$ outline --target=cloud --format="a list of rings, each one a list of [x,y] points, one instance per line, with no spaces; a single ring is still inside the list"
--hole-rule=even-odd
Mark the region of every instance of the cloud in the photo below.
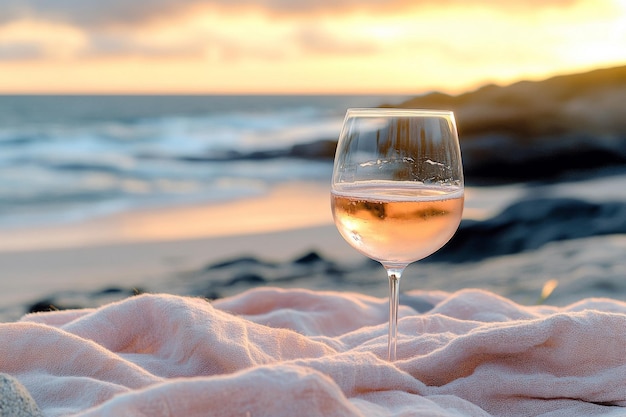
[[[30,41],[26,41],[22,42],[17,42],[10,44],[0,45],[0,61],[18,61],[39,59],[46,56],[46,52],[44,46],[39,43]]]
[[[309,54],[332,56],[366,56],[383,52],[384,42],[369,25],[362,25],[355,29],[358,19],[349,24],[344,18],[350,10],[355,15],[377,16],[383,12],[416,17],[411,26],[418,25],[420,14],[399,12],[431,6],[444,9],[448,6],[459,5],[465,7],[482,5],[501,10],[516,7],[567,7],[583,0],[520,0],[504,2],[497,0],[225,0],[0,0],[0,31],[23,21],[54,28],[35,40],[30,34],[10,39],[0,33],[0,61],[54,58],[134,57],[153,58],[192,58],[203,57],[215,61],[263,60],[276,62]],[[77,33],[72,37],[48,39],[50,35],[72,30]],[[158,32],[166,28],[170,31],[169,39],[158,39]],[[189,24],[195,18],[196,27],[190,29]]]
[[[12,61],[33,60],[49,58],[60,58],[72,56],[77,51],[82,49],[86,43],[86,38],[83,32],[74,28],[58,24],[42,23],[36,23],[25,21],[17,21],[0,27],[0,61]]]
[[[205,51],[205,46],[201,41],[195,40],[189,40],[173,43],[146,42],[122,35],[107,33],[98,33],[90,35],[88,44],[77,56],[85,58],[94,57],[111,57],[128,56],[132,55],[147,58],[178,58],[202,56]]]
[[[312,25],[305,25],[297,30],[295,34],[294,39],[304,53],[318,53],[330,55],[356,55],[376,53],[380,50],[375,43],[371,40],[346,36],[339,37],[318,26]]]
[[[253,8],[274,15],[304,15],[312,13],[335,13],[353,11],[376,13],[381,12],[399,12],[406,9],[414,9],[424,6],[433,6],[444,7],[450,5],[468,5],[468,0],[390,0],[386,1],[374,0],[105,0],[1,0],[0,5],[0,25],[13,20],[27,18],[59,22],[82,27],[92,27],[116,25],[126,26],[157,19],[164,19],[197,7],[210,7],[231,10],[243,8]],[[518,9],[537,10],[543,8],[572,6],[583,0],[522,0],[512,1],[490,0],[473,0],[471,6],[487,6],[500,9]]]

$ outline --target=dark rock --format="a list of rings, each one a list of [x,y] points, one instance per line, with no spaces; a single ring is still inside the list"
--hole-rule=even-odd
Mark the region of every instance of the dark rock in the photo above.
[[[608,293],[619,293],[620,290],[616,283],[609,281],[603,280],[599,280],[597,281],[592,283],[591,286],[595,289],[596,289],[607,292]]]
[[[119,287],[107,287],[96,292],[95,295],[103,295],[118,294],[122,294],[132,292],[132,290],[130,291],[126,289]]]
[[[347,271],[341,268],[334,264],[328,264],[324,270],[325,274],[334,276],[339,277],[345,275]]]
[[[524,148],[503,138],[492,143],[490,147],[486,149],[470,144],[461,147],[464,161],[464,173],[468,184],[480,185],[503,184],[514,182],[545,181],[557,181],[579,172],[585,172],[596,171],[610,167],[626,167],[626,133],[622,138],[616,139],[611,147],[601,143],[595,138],[572,138],[564,137],[552,141],[559,146],[549,146],[545,144]]]
[[[254,160],[258,160],[273,159],[288,156],[288,152],[282,149],[275,150],[271,150],[255,151],[248,154],[243,154],[241,159]]]
[[[463,221],[459,229],[447,245],[421,262],[465,262],[478,261],[489,257],[512,254],[537,249],[550,242],[620,233],[626,233],[626,203],[620,202],[596,203],[567,198],[526,199],[512,205],[493,218],[483,221]]]
[[[35,302],[26,308],[26,313],[46,312],[63,310],[84,308],[84,306],[76,304],[68,304],[60,303],[52,299],[47,298]]]
[[[626,166],[626,106],[622,105],[626,92],[626,65],[583,73],[559,76],[536,82],[524,81],[505,86],[489,85],[470,92],[454,96],[436,93],[416,97],[396,107],[446,109],[454,111],[459,131],[466,181],[471,184],[501,183],[554,178],[573,170],[593,170],[610,166]]]
[[[239,284],[248,284],[252,285],[257,284],[262,284],[267,282],[265,278],[257,274],[251,273],[245,273],[243,274],[239,274],[234,277],[226,283],[226,286],[233,286]]]
[[[311,264],[319,262],[325,261],[317,252],[313,251],[310,252],[298,258],[293,261],[294,264]]]
[[[337,144],[337,140],[330,140],[320,140],[313,142],[294,145],[288,154],[288,156],[308,159],[333,159],[334,157]]]
[[[274,264],[263,261],[253,257],[241,257],[239,258],[232,259],[212,264],[207,266],[204,270],[206,271],[236,267],[244,266],[248,267],[253,266],[274,266]]]
[[[313,273],[317,272],[336,277],[341,277],[347,272],[333,262],[324,258],[317,251],[312,251],[292,261],[293,264],[299,266],[306,266],[310,268],[308,272]],[[301,273],[296,275],[297,276],[303,275]]]
[[[49,299],[43,299],[35,302],[26,308],[27,313],[45,312],[58,310],[59,309],[53,305],[53,300]]]
[[[220,154],[213,153],[210,155],[192,155],[179,157],[179,159],[188,162],[214,162],[236,160],[266,160],[280,158],[324,159],[333,160],[337,143],[337,139],[319,139],[311,142],[293,145],[290,149],[276,149],[262,150],[245,153],[231,151]]]
[[[210,301],[212,300],[216,300],[222,298],[222,296],[219,292],[215,291],[208,291],[208,292],[204,294],[204,298],[205,298]]]
[[[106,287],[108,288],[101,289],[92,293],[90,297],[95,298],[106,296],[118,296],[122,297],[127,296],[133,296],[142,294],[146,292],[144,289],[136,287],[129,288],[115,287]]]

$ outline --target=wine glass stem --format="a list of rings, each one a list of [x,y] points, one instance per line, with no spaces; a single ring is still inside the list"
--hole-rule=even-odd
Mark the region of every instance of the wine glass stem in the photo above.
[[[385,267],[389,280],[389,319],[388,342],[388,360],[392,362],[396,360],[397,332],[399,301],[399,286],[402,273],[405,268],[399,268]]]

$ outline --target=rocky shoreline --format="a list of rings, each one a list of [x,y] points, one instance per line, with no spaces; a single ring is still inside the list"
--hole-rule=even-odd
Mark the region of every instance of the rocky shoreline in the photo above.
[[[382,107],[445,109],[454,111],[459,130],[466,182],[471,185],[488,185],[535,181],[557,181],[576,173],[585,172],[594,173],[616,167],[623,169],[626,165],[626,107],[622,105],[626,90],[626,66],[560,76],[541,81],[525,81],[506,86],[487,85],[475,91],[455,96],[435,92],[417,97],[403,103],[386,104]],[[298,158],[333,161],[337,138],[321,138],[309,143],[295,145],[288,149],[267,150],[248,153],[230,152],[220,156],[205,156],[183,157],[186,162],[211,162],[231,160],[262,160],[280,158]]]
[[[485,288],[522,303],[537,301],[547,280],[560,280],[561,286],[549,301],[560,305],[587,296],[626,297],[626,284],[623,280],[622,254],[626,240],[626,202],[595,203],[566,198],[517,201],[494,217],[479,221],[463,221],[455,237],[441,251],[408,267],[401,288],[405,291],[422,289],[452,291],[467,287]],[[64,291],[52,294],[21,307],[24,313],[72,308],[92,307],[145,292],[166,292],[215,299],[231,296],[255,287],[266,286],[359,292],[386,298],[387,286],[383,268],[378,263],[363,257],[357,262],[338,262],[313,249],[292,259],[279,262],[252,256],[242,256],[211,263],[201,268],[175,273],[160,284],[145,282],[143,286],[97,288],[89,291]],[[590,275],[585,281],[580,273]]]

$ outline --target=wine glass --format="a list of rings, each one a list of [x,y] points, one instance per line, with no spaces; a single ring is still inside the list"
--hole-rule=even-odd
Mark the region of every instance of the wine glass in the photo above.
[[[383,108],[347,109],[335,155],[331,191],[331,204],[334,221],[340,233],[349,244],[368,257],[381,263],[387,272],[389,283],[389,316],[388,361],[395,361],[396,357],[399,286],[402,273],[409,264],[429,256],[448,242],[460,224],[464,202],[464,185],[461,156],[454,115],[451,111]]]

